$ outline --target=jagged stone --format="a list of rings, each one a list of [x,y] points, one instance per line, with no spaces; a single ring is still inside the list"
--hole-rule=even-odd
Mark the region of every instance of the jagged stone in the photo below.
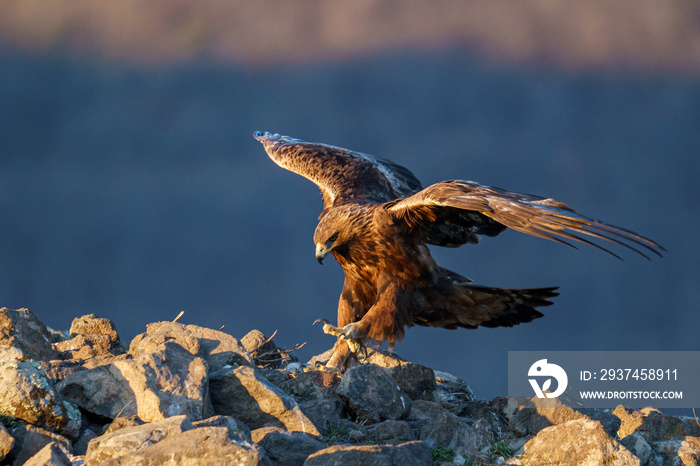
[[[4,307],[0,309],[0,346],[11,346],[19,349],[30,358],[39,361],[48,361],[58,358],[58,353],[52,348],[52,336],[44,324],[40,321],[27,309],[10,310]]]
[[[89,314],[74,319],[69,330],[71,339],[72,338],[79,335],[103,335],[108,337],[115,347],[121,346],[119,336],[115,324],[110,319],[97,317],[95,314]]]
[[[623,406],[618,406],[612,413],[621,420],[621,425],[618,432],[618,436],[622,438],[634,432],[638,432],[645,437],[648,442],[653,442],[663,440],[671,436],[700,436],[700,427],[695,423],[694,419],[677,417],[664,414],[652,408],[645,408],[639,411]]]
[[[252,437],[256,444],[263,448],[270,459],[274,464],[293,465],[303,465],[305,460],[312,454],[327,447],[326,444],[309,435],[298,432],[288,432],[278,427],[266,427],[257,429],[252,432]]]
[[[664,465],[673,466],[698,466],[700,463],[700,437],[686,436],[676,437],[661,441],[653,442],[653,446],[660,456]]]
[[[302,372],[281,384],[280,388],[294,397],[297,402],[309,401],[323,398],[336,397],[336,388],[341,379],[337,375],[324,371],[310,371],[308,372]]]
[[[317,428],[324,435],[329,424],[336,424],[342,420],[347,418],[346,406],[337,395],[331,398],[325,398],[301,402],[297,404],[301,410]]]
[[[411,409],[411,400],[384,368],[371,364],[363,364],[348,369],[337,388],[338,395],[343,399],[351,413],[359,420],[369,423],[375,423],[390,419],[400,420],[406,418]]]
[[[258,447],[243,440],[235,441],[230,440],[228,428],[222,427],[202,427],[170,436],[156,443],[119,457],[103,462],[104,466],[128,465],[151,466],[167,464],[176,464],[180,466],[198,466],[204,464],[254,466],[260,465],[271,466],[270,460],[262,453]],[[90,466],[86,458],[86,466]]]
[[[583,414],[565,405],[555,398],[540,399],[534,398],[509,397],[495,399],[492,403],[493,409],[507,420],[510,428],[517,436],[534,435],[546,427],[561,424],[573,420],[589,418]]]
[[[33,456],[23,463],[26,466],[71,466],[71,462],[68,456],[54,443],[49,443]]]
[[[121,429],[143,425],[144,423],[137,415],[133,415],[127,416],[120,415],[109,424],[105,427],[103,434],[115,432]]]
[[[368,465],[379,466],[414,466],[423,466],[432,464],[432,455],[429,446],[418,440],[397,445],[370,445],[354,446],[338,445],[329,447],[310,455],[304,464],[306,466],[326,466],[330,465],[345,466],[364,466]]]
[[[121,354],[116,356],[110,355],[99,355],[86,360],[80,360],[82,364],[82,369],[91,369],[119,361],[129,360],[133,359],[129,355],[125,354]]]
[[[22,465],[35,455],[46,446],[51,444],[55,445],[67,455],[72,455],[73,452],[71,443],[67,438],[44,429],[30,425],[26,425],[15,428],[13,433],[17,441],[15,448],[11,455],[14,457],[13,465]]]
[[[618,430],[617,434],[620,439],[623,439],[633,433],[643,424],[645,416],[640,412],[628,407],[618,405],[612,413],[619,418],[621,422],[621,426]]]
[[[135,453],[170,436],[175,435],[194,428],[186,415],[172,417],[159,421],[137,426],[124,428],[98,437],[89,442],[85,458],[85,466],[98,465],[104,461]]]
[[[267,367],[254,367],[266,380],[274,385],[284,391],[284,384],[291,378],[288,372],[281,370],[271,369]]]
[[[193,325],[186,325],[175,322],[158,322],[147,325],[146,333],[137,335],[132,341],[129,347],[129,354],[136,358],[145,353],[150,353],[152,349],[167,341],[175,342],[194,355],[202,358],[207,361],[211,371],[216,371],[227,365],[239,364],[246,365],[254,365],[244,347],[240,345],[237,339],[227,333]]]
[[[46,362],[42,361],[36,361],[43,367],[47,377],[54,386],[60,381],[68,377],[74,373],[86,369],[83,365],[84,361],[76,359],[64,360],[57,360],[59,359]]]
[[[435,375],[434,371],[428,367],[412,363],[405,363],[389,369],[390,374],[405,393],[413,400],[424,400],[433,401],[437,387]]]
[[[582,418],[544,428],[532,439],[523,446],[525,451],[521,458],[524,464],[537,464],[595,466],[604,464],[614,466],[640,465],[639,459],[622,445],[607,434],[600,422]]]
[[[80,456],[84,456],[86,454],[88,445],[90,441],[96,438],[100,435],[101,430],[94,430],[90,428],[86,429],[81,429],[81,432],[77,440],[73,442],[73,449],[74,455]]]
[[[425,423],[434,419],[441,414],[449,411],[438,402],[422,400],[415,400],[412,404],[412,408],[407,420],[410,421],[425,421]]]
[[[0,462],[9,454],[15,444],[15,440],[13,436],[11,436],[4,426],[5,425],[0,424]]]
[[[112,363],[91,369],[76,372],[58,383],[56,387],[63,397],[88,412],[113,420],[120,412],[125,416],[131,416],[136,414],[138,408],[135,402],[136,396],[127,379],[120,369]]]
[[[475,398],[473,393],[466,383],[462,380],[449,373],[434,370],[436,383],[436,389],[434,399],[454,414],[460,415],[470,402],[474,401]]]
[[[480,450],[494,442],[494,438],[489,426],[485,421],[474,425],[470,425],[464,420],[449,412],[444,412],[428,424],[423,427],[419,438],[432,448],[445,448],[450,449],[458,453],[465,455],[475,450]]]
[[[640,433],[634,432],[634,433],[627,435],[623,438],[621,438],[620,443],[639,458],[641,466],[657,466],[656,455],[652,448],[646,440]]]
[[[115,355],[112,351],[112,342],[109,336],[105,335],[84,335],[80,334],[68,340],[53,344],[54,349],[58,352],[61,359],[78,359],[83,360],[92,358],[96,356],[111,356]]]
[[[604,410],[589,408],[577,408],[576,411],[582,414],[589,419],[600,422],[605,430],[611,437],[615,438],[618,436],[618,432],[621,426],[621,420],[608,410]]]
[[[263,333],[258,330],[252,330],[241,339],[240,343],[251,356],[258,367],[277,368],[285,366],[290,363],[298,361],[295,356],[277,347],[275,343],[267,338]]]
[[[410,426],[407,422],[394,420],[387,420],[382,422],[368,426],[364,431],[364,435],[366,439],[377,444],[390,444],[395,445],[406,442],[416,440]]]
[[[358,357],[359,362],[366,364],[373,364],[388,370],[390,375],[394,378],[401,389],[413,400],[426,400],[430,401],[434,400],[434,394],[437,387],[435,373],[431,368],[410,362],[404,359],[395,353],[388,353],[383,351],[367,348],[365,351],[360,353]]]
[[[216,413],[235,417],[243,422],[252,429],[271,426],[283,427],[289,431],[299,431],[319,436],[319,431],[301,410],[295,400],[265,379],[259,372],[249,366],[242,366],[235,368],[228,366],[210,374],[210,380],[209,384],[213,406]]]
[[[0,346],[0,407],[0,416],[21,419],[32,424],[43,427],[70,437],[76,437],[80,428],[81,416],[77,408],[61,398],[48,379],[42,366],[25,355],[18,347]]]
[[[250,428],[243,423],[230,416],[216,415],[203,420],[194,422],[193,423],[194,428],[207,427],[224,427],[228,429],[231,440],[236,441],[245,440],[248,442],[252,442],[251,433]]]
[[[207,364],[204,360],[193,355],[174,342],[168,341],[154,348],[148,353],[143,353],[133,360],[126,359],[117,361],[88,370],[75,373],[57,385],[62,396],[89,412],[113,419],[121,412],[124,416],[137,415],[145,422],[151,422],[175,415],[186,414],[197,421],[213,414],[208,394]]]

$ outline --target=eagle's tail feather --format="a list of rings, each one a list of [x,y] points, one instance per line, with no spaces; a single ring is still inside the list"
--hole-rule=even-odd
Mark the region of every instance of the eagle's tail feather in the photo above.
[[[435,306],[435,300],[429,311],[417,312],[414,316],[414,323],[420,325],[453,329],[460,327],[466,328],[489,327],[511,327],[544,316],[537,308],[552,305],[550,299],[558,295],[556,287],[525,289],[509,289],[488,287],[470,282],[454,284],[451,292],[444,299],[441,306]]]

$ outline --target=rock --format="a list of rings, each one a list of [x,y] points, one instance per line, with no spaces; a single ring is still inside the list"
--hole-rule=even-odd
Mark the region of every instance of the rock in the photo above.
[[[406,418],[411,409],[411,400],[384,368],[371,364],[363,364],[348,369],[337,388],[337,394],[343,399],[351,413],[359,420],[371,423],[375,423],[390,419],[400,420]]]
[[[24,466],[71,466],[71,462],[67,455],[54,443],[49,443],[42,449],[24,463]]]
[[[68,340],[53,344],[54,349],[58,352],[61,359],[80,359],[82,360],[105,355],[113,356],[112,349],[112,342],[108,335],[78,335]]]
[[[290,353],[277,347],[274,342],[268,339],[263,333],[258,330],[252,330],[242,338],[240,342],[245,349],[251,356],[254,362],[258,367],[277,368],[285,366],[290,363],[298,361],[296,357]]]
[[[102,463],[104,466],[125,465],[153,466],[167,464],[176,464],[182,466],[198,466],[203,464],[220,465],[273,465],[270,461],[256,446],[244,441],[232,441],[229,436],[228,428],[222,427],[202,427],[168,437],[156,443],[141,449]],[[86,466],[90,466],[86,458]]]
[[[405,363],[388,370],[390,374],[401,388],[412,400],[426,400],[430,401],[434,400],[434,394],[437,388],[436,380],[434,371],[428,367],[412,363]]]
[[[294,399],[269,382],[256,370],[247,366],[242,366],[235,368],[228,366],[218,371],[211,373],[209,384],[213,406],[216,413],[235,417],[253,429],[270,426],[283,427],[289,431],[299,431],[313,435],[319,435],[319,431],[301,410]]]
[[[48,379],[41,365],[26,356],[19,348],[0,346],[0,404],[0,416],[21,419],[31,424],[43,427],[70,437],[77,436],[80,426],[81,416],[77,408],[66,402],[60,397]]]
[[[14,437],[9,434],[4,425],[0,424],[0,462],[9,454],[13,447],[15,443]]]
[[[401,389],[413,400],[426,400],[430,401],[434,400],[434,393],[437,387],[435,373],[432,369],[405,360],[395,353],[388,353],[383,351],[367,348],[364,354],[361,354],[358,359],[362,364],[373,364],[388,369],[390,375],[394,378]]]
[[[250,429],[243,423],[230,416],[216,415],[200,421],[193,422],[194,428],[207,427],[226,427],[229,432],[229,437],[234,441],[246,440],[248,442],[252,442],[251,433]]]
[[[443,448],[450,449],[457,453],[464,455],[470,454],[475,450],[479,450],[493,443],[494,437],[485,421],[473,426],[456,416],[450,412],[444,412],[422,429],[419,438],[432,448]]]
[[[244,365],[253,365],[251,358],[246,351],[235,338],[228,334],[223,332],[193,325],[186,325],[175,322],[158,322],[147,325],[146,333],[138,335],[131,342],[129,352],[135,359],[140,355],[151,352],[156,347],[167,341],[175,342],[194,355],[202,358],[207,361],[211,371],[216,371],[227,365],[239,364]]]
[[[115,325],[111,320],[104,318],[100,318],[93,314],[89,314],[73,320],[70,330],[70,339],[58,342],[53,345],[54,349],[58,352],[61,359],[89,359],[98,356],[114,356],[124,353],[124,349],[121,344]]]
[[[70,328],[70,337],[72,338],[81,335],[100,335],[107,336],[112,343],[112,349],[117,350],[121,349],[123,351],[115,324],[110,319],[97,317],[95,314],[90,314],[74,319]]]
[[[623,446],[607,434],[599,422],[587,419],[577,419],[542,429],[536,436],[525,444],[524,448],[525,452],[521,458],[523,464],[538,464],[596,466],[604,464],[612,466],[619,465],[640,465],[639,459]]]
[[[81,456],[85,455],[90,441],[96,438],[100,435],[100,430],[87,429],[83,429],[77,440],[73,444],[73,449],[74,455]]]
[[[193,429],[193,425],[185,415],[181,415],[143,425],[124,428],[98,437],[89,442],[85,458],[85,466],[98,465],[107,460],[133,454],[140,450],[171,436]]]
[[[608,435],[614,438],[618,437],[618,432],[621,426],[621,420],[611,412],[608,410],[604,410],[588,408],[577,408],[576,411],[582,414],[589,419],[600,422]]]
[[[267,367],[256,367],[256,370],[269,382],[284,391],[283,387],[286,382],[291,378],[289,373],[284,370],[279,370],[271,369]]]
[[[639,432],[649,442],[664,440],[671,436],[700,436],[700,427],[690,418],[684,419],[677,417],[664,414],[652,408],[645,408],[639,411],[634,410],[628,407],[618,406],[612,413],[621,420],[621,425],[617,435],[622,438],[634,432]]]
[[[423,427],[430,423],[440,415],[444,413],[449,413],[449,411],[437,402],[421,400],[416,400],[412,402],[412,408],[410,413],[406,420],[408,422],[416,436],[418,438]]]
[[[337,395],[330,398],[323,398],[315,400],[306,401],[298,403],[300,409],[317,428],[323,434],[325,434],[329,425],[338,424],[341,420],[345,420],[347,416],[346,406]]]
[[[438,402],[421,400],[415,400],[412,404],[412,408],[407,420],[412,421],[420,421],[424,424],[436,418],[442,414],[449,411]]]
[[[274,464],[293,465],[303,465],[305,460],[312,454],[327,447],[326,444],[309,435],[298,432],[289,432],[277,427],[265,427],[253,431],[253,441],[264,449],[268,457]]]
[[[54,445],[62,451],[66,455],[72,455],[73,451],[70,441],[64,437],[41,428],[30,425],[24,425],[16,428],[13,432],[17,440],[16,450],[12,452],[14,459],[13,465],[22,465],[48,445]]]
[[[364,434],[366,439],[377,444],[390,444],[395,445],[411,441],[416,440],[410,426],[407,422],[394,420],[387,420],[382,422],[368,426],[365,430]]]
[[[207,365],[204,360],[193,355],[174,342],[168,341],[154,348],[148,353],[143,353],[133,360],[126,359],[120,360],[88,370],[75,373],[56,385],[62,396],[88,411],[113,420],[121,412],[124,416],[137,415],[146,423],[185,413],[193,420],[200,420],[213,414],[208,395]]]
[[[573,420],[589,418],[565,405],[555,398],[549,399],[511,397],[496,399],[492,404],[495,410],[508,421],[510,429],[518,436],[535,435],[541,430],[547,427],[564,423]]]
[[[81,360],[83,369],[92,369],[104,365],[110,364],[118,361],[131,360],[132,358],[127,354],[122,354],[117,356],[107,355],[99,355],[86,360]],[[66,361],[69,362],[70,360]]]
[[[439,371],[435,371],[436,389],[434,399],[454,414],[461,415],[467,404],[475,399],[474,394],[465,382],[451,374]]]
[[[656,466],[657,462],[656,459],[656,455],[652,448],[646,440],[640,433],[634,432],[634,433],[627,435],[619,441],[619,442],[640,459],[641,466]]]
[[[19,349],[30,358],[39,361],[48,361],[59,358],[51,343],[52,339],[51,334],[44,324],[40,321],[27,309],[10,310],[4,307],[0,309],[0,346],[11,346]]]
[[[324,398],[329,398],[336,397],[336,389],[341,379],[337,375],[324,371],[310,371],[308,372],[302,372],[281,384],[280,388],[287,393],[293,396],[297,402],[309,401]]]
[[[108,364],[91,369],[76,372],[58,383],[56,387],[63,397],[88,412],[113,420],[120,412],[125,416],[131,416],[136,414],[138,408],[135,402],[136,395],[121,370],[115,364]]]
[[[84,360],[70,359],[72,360],[53,360],[46,362],[38,361],[45,371],[47,377],[50,381],[54,385],[78,371],[85,370],[83,366]]]
[[[116,418],[109,424],[104,428],[103,434],[114,432],[124,428],[139,426],[145,424],[137,415],[123,416],[123,415]]]
[[[654,448],[659,454],[664,465],[675,466],[696,466],[700,464],[700,437],[684,436],[686,437],[677,437],[653,443]]]
[[[338,445],[329,447],[310,455],[304,464],[306,466],[363,466],[367,465],[380,466],[407,466],[418,465],[422,466],[432,464],[432,456],[429,446],[419,441],[413,441],[394,446],[386,445],[374,445],[352,446]]]

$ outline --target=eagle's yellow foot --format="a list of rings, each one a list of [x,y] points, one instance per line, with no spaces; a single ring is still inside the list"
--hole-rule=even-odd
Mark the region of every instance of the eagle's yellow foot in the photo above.
[[[342,328],[331,325],[326,319],[317,319],[314,323],[314,325],[318,323],[323,323],[323,332],[330,335],[336,336],[343,339],[347,343],[349,348],[352,353],[359,351],[361,344],[360,342],[364,335],[359,335],[356,324],[350,324]]]

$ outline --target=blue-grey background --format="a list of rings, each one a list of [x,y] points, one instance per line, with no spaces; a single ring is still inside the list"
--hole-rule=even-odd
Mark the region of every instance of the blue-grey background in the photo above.
[[[338,57],[256,63],[198,55],[167,61],[112,59],[99,53],[82,53],[68,47],[26,47],[5,44],[0,52],[0,306],[27,307],[51,327],[67,330],[73,318],[90,312],[114,320],[125,342],[143,330],[148,322],[172,319],[184,309],[181,322],[220,328],[239,338],[255,327],[268,335],[277,330],[276,342],[283,347],[308,342],[297,354],[303,361],[329,348],[334,341],[310,324],[318,317],[334,319],[343,277],[337,263],[316,264],[311,238],[322,203],[315,185],[274,165],[251,135],[259,129],[354,149],[390,159],[411,169],[426,184],[459,177],[522,192],[553,197],[586,214],[649,236],[669,249],[665,258],[648,261],[620,248],[624,262],[588,246],[577,250],[510,231],[459,250],[432,248],[439,263],[486,285],[509,287],[561,286],[561,294],[541,319],[514,328],[463,330],[412,328],[395,350],[404,357],[465,379],[480,399],[507,393],[507,352],[517,350],[698,350],[700,254],[697,244],[700,221],[696,205],[700,195],[700,80],[694,72],[662,67],[608,66],[563,67],[548,61],[494,59],[463,46],[392,47]]]

